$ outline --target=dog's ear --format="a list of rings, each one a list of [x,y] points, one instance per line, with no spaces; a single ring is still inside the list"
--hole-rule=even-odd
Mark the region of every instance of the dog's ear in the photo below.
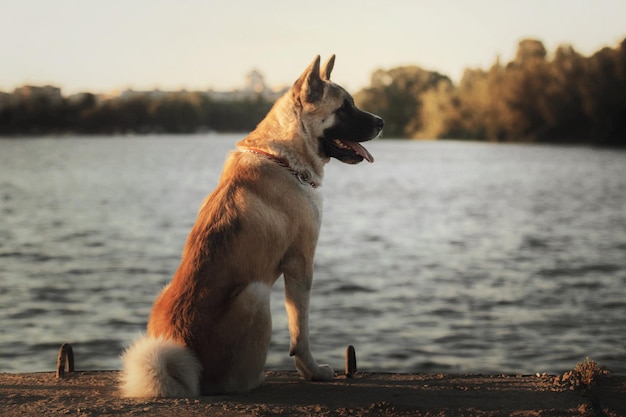
[[[296,103],[301,106],[304,102],[313,103],[317,102],[323,97],[324,87],[324,82],[320,76],[320,57],[318,54],[314,60],[293,85],[292,90],[293,97]]]
[[[321,78],[326,81],[330,81],[330,76],[334,66],[335,56],[333,53],[322,67],[321,72]]]

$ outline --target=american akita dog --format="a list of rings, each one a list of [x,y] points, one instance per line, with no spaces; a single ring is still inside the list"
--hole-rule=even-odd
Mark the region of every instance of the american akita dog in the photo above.
[[[162,291],[155,301],[148,321],[147,334],[136,341],[123,355],[121,389],[123,396],[136,397],[154,396],[173,397],[245,392],[261,385],[264,380],[263,370],[271,336],[270,290],[275,281],[283,274],[290,335],[290,353],[300,374],[308,380],[331,380],[335,375],[330,366],[317,364],[310,352],[308,314],[315,250],[320,226],[322,209],[321,198],[316,189],[322,182],[324,165],[333,157],[345,163],[373,162],[373,156],[359,143],[379,136],[384,124],[381,118],[357,108],[351,96],[341,87],[329,80],[335,59],[333,54],[320,70],[320,56],[316,58],[249,136],[240,141],[225,163],[218,186],[204,201],[185,245],[181,262],[172,280]]]

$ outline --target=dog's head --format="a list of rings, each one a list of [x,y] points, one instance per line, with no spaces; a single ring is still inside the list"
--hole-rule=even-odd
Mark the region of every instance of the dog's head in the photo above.
[[[353,164],[360,163],[364,158],[369,162],[373,162],[373,156],[359,143],[376,138],[382,130],[384,123],[382,118],[357,108],[352,97],[345,89],[330,81],[330,76],[336,56],[332,55],[320,70],[320,58],[319,54],[295,83],[292,89],[292,97],[300,113],[300,120],[307,136],[318,141],[319,153],[322,158],[327,159],[333,157],[343,162]]]

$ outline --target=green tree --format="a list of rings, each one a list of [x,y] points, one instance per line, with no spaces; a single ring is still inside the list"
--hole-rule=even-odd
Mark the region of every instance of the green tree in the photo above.
[[[406,66],[392,69],[388,71],[378,70],[371,76],[371,86],[355,94],[355,101],[362,107],[379,115],[385,119],[385,137],[415,137],[422,129],[422,120],[420,114],[422,102],[420,96],[425,92],[431,89],[436,89],[440,81],[450,82],[449,78],[439,73],[425,70],[416,66]]]

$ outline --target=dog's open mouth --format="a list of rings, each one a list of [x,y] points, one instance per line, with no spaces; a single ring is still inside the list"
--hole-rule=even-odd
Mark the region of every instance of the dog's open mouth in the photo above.
[[[370,152],[358,142],[339,139],[335,139],[331,141],[325,141],[325,150],[327,155],[336,158],[345,163],[355,164],[360,162],[364,159],[373,164],[374,159]]]

